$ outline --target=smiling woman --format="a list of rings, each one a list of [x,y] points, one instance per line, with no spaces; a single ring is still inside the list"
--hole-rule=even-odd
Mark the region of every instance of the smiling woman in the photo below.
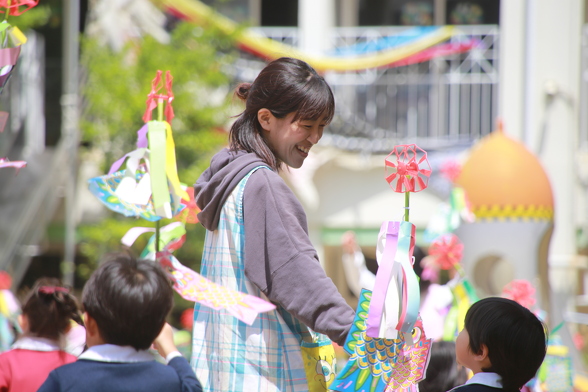
[[[230,149],[225,149],[214,156],[209,167],[198,180],[195,186],[196,201],[201,210],[199,220],[207,230],[201,270],[202,275],[218,284],[270,300],[277,305],[277,309],[257,318],[250,327],[226,313],[206,311],[197,304],[195,310],[192,363],[205,391],[239,391],[248,390],[283,391],[298,390],[325,391],[333,376],[311,359],[334,359],[330,338],[343,345],[355,315],[321,267],[316,252],[309,239],[306,216],[300,203],[278,174],[283,165],[298,168],[302,165],[310,150],[320,139],[334,112],[334,100],[330,87],[307,63],[291,58],[281,58],[267,65],[252,84],[244,83],[237,87],[236,95],[245,101],[245,109],[238,117],[230,130]],[[310,388],[309,380],[321,389]],[[318,376],[323,382],[315,382]]]
[[[317,143],[322,136],[323,128],[330,123],[334,115],[335,106],[334,97],[331,89],[323,78],[317,74],[315,70],[303,61],[290,58],[281,58],[272,62],[262,70],[253,83],[241,83],[234,93],[245,102],[245,109],[231,127],[230,134],[231,151],[245,150],[250,153],[255,153],[273,169],[279,170],[282,162],[296,168],[301,167],[302,161],[296,166],[284,160],[288,155],[283,150],[298,145],[302,151],[307,153],[311,146]],[[321,128],[313,133],[313,128]],[[301,127],[309,131],[302,131]]]

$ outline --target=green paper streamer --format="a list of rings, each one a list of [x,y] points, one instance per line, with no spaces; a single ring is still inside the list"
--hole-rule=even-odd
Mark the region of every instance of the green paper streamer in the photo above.
[[[156,210],[171,202],[165,168],[166,166],[166,130],[165,123],[161,121],[150,121],[148,124],[148,134],[150,154],[150,167],[152,194],[154,207]]]

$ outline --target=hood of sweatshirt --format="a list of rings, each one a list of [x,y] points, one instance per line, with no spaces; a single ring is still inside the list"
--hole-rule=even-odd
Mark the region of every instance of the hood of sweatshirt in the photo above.
[[[196,205],[202,210],[198,215],[198,219],[205,228],[212,231],[216,230],[218,226],[221,210],[226,200],[240,181],[254,168],[260,166],[268,166],[255,153],[251,153],[241,150],[235,152],[225,148],[219,152],[213,157],[209,168],[205,170],[194,185]]]

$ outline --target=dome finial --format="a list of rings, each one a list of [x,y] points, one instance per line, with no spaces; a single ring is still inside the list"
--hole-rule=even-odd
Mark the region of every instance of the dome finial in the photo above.
[[[504,133],[504,126],[502,118],[497,118],[496,121],[496,132],[503,133]]]

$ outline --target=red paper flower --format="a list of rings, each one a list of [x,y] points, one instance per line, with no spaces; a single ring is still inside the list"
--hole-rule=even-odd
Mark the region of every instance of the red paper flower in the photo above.
[[[194,196],[194,188],[189,186],[186,190],[189,196],[189,200],[182,199],[181,202],[182,205],[185,205],[185,208],[176,216],[176,220],[186,223],[194,224],[199,222],[197,215],[200,211],[196,204]]]
[[[174,95],[172,91],[173,78],[169,70],[165,73],[165,88],[168,94],[157,94],[162,87],[162,71],[158,70],[155,77],[152,81],[152,85],[151,90],[147,97],[146,105],[147,107],[142,119],[146,123],[152,120],[152,112],[157,106],[159,101],[167,101],[164,113],[169,124],[174,117],[172,102],[174,99]]]
[[[505,286],[502,293],[503,297],[517,302],[521,305],[525,307],[530,309],[536,302],[534,297],[535,293],[535,289],[529,281],[520,279],[522,280],[514,280]]]
[[[423,150],[414,144],[402,145],[395,146],[393,151],[385,158],[386,176],[386,180],[395,192],[401,193],[410,192],[418,192],[426,188],[428,184],[428,179],[431,173],[431,168],[427,158],[427,153]],[[388,171],[392,172],[389,175]]]
[[[437,265],[444,270],[449,270],[461,261],[463,250],[463,245],[455,234],[445,234],[434,240],[429,249],[429,254]]]
[[[38,4],[39,0],[0,0],[0,13],[5,13],[7,8],[10,15],[18,16],[27,11]],[[25,7],[27,8],[20,8]]]
[[[0,290],[9,290],[12,284],[12,279],[10,275],[5,271],[0,271]]]
[[[443,175],[452,182],[454,182],[458,178],[461,173],[461,169],[462,169],[461,165],[457,162],[453,160],[449,160],[445,162],[442,165],[440,170]]]

